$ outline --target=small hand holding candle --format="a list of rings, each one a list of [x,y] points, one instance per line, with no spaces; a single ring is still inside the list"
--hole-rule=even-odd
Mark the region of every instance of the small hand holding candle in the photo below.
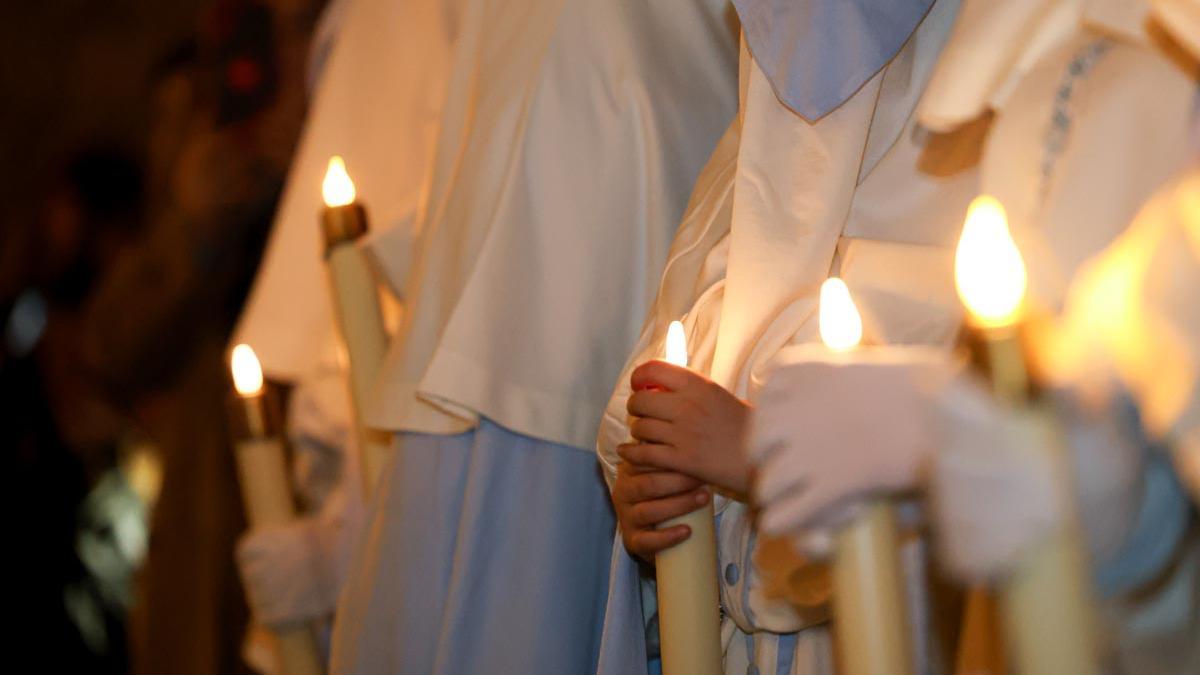
[[[626,408],[632,417],[631,433],[636,442],[620,446],[617,450],[623,459],[635,465],[652,467],[687,474],[734,496],[745,496],[749,489],[749,468],[739,451],[742,443],[750,409],[749,405],[719,385],[698,373],[661,361],[650,361],[632,372],[633,393]]]
[[[618,448],[623,460],[613,492],[615,501],[640,496],[630,490],[635,475],[659,474],[659,491],[645,494],[648,498],[659,495],[672,484],[685,495],[668,509],[651,512],[653,499],[617,506],[624,536],[628,525],[646,530],[652,523],[672,540],[687,539],[677,544],[655,551],[663,675],[718,675],[722,673],[717,566],[713,510],[705,488],[698,497],[694,491],[701,481],[715,483],[735,492],[746,487],[746,473],[737,452],[748,406],[708,379],[686,369],[687,359],[682,324],[674,322],[667,333],[667,362],[649,362],[632,373],[633,394],[627,405],[632,416],[631,432],[636,441]],[[639,525],[628,521],[640,510],[645,517]],[[690,478],[693,482],[682,482],[676,477]]]
[[[244,406],[247,437],[237,441],[235,448],[239,480],[247,519],[251,527],[282,527],[291,522],[295,515],[282,440],[270,433],[266,412],[262,371],[257,358],[250,346],[242,344],[235,347],[231,355],[231,365],[235,387]],[[280,661],[285,675],[315,675],[322,672],[321,662],[310,627],[305,622],[286,626],[276,626],[272,629],[278,639]]]

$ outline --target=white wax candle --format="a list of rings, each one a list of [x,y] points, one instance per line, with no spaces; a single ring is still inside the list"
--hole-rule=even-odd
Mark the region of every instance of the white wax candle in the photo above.
[[[956,251],[956,285],[973,327],[982,332],[981,348],[988,363],[994,392],[1001,401],[1016,410],[1009,431],[1028,441],[1031,448],[1047,453],[1055,463],[1055,480],[1065,501],[1074,504],[1073,489],[1054,418],[1028,397],[1028,373],[1017,330],[1021,324],[1027,283],[1026,270],[1021,253],[1010,233],[1005,209],[997,199],[983,194],[971,203]],[[1003,586],[1000,594],[1005,626],[1017,672],[1027,675],[1049,675],[1063,673],[1091,675],[1101,672],[1096,644],[1095,619],[1080,526],[1076,518],[1070,518],[1062,530],[1042,542],[1020,565]],[[990,621],[976,621],[979,631],[971,624],[964,624],[962,644],[987,644],[986,636],[980,634],[990,626]],[[974,600],[973,605],[987,604]]]
[[[898,534],[894,508],[884,499],[876,499],[867,505],[865,513],[836,535],[833,568],[833,615],[837,649],[842,672],[848,675],[908,675],[913,671],[903,584],[904,578],[898,556]],[[862,321],[848,288],[841,279],[832,276],[821,287],[819,311],[819,329],[826,347],[835,354],[847,354],[858,349],[862,338]]]
[[[683,542],[658,554],[656,558],[657,594],[662,665],[664,675],[723,675],[723,666],[720,637],[719,590],[717,572],[717,557],[713,507],[710,500],[708,505],[691,513],[664,523],[660,527],[664,528],[682,524],[690,528],[691,536]],[[682,367],[687,367],[687,347],[682,324],[675,320],[668,329],[666,360]]]
[[[246,518],[251,527],[286,525],[295,516],[283,445],[280,439],[269,434],[266,423],[263,380],[261,369],[252,349],[246,345],[238,345],[233,351],[231,359],[235,386],[244,405],[249,436],[235,443],[236,462]],[[319,675],[324,671],[311,629],[306,623],[273,630],[277,640],[278,652],[284,675]]]
[[[349,366],[350,393],[362,470],[364,496],[369,498],[378,480],[390,442],[389,435],[368,428],[364,420],[364,412],[373,387],[375,378],[386,354],[387,337],[374,274],[357,242],[368,230],[365,208],[357,201],[354,185],[340,156],[330,160],[323,186],[323,195],[326,206],[321,218],[326,244],[326,260],[330,275],[333,305]]]

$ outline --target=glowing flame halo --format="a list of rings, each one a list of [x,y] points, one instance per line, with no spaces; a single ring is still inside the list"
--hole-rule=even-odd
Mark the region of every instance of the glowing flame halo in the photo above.
[[[235,388],[239,394],[244,397],[256,396],[262,393],[264,381],[260,363],[252,348],[246,344],[238,344],[232,351],[230,361]]]
[[[842,352],[852,350],[859,346],[862,340],[863,328],[861,317],[845,282],[837,277],[830,277],[821,285],[819,307],[819,331],[823,342],[830,349],[836,352]]]
[[[1020,252],[1010,234],[1004,206],[992,196],[983,195],[975,199],[970,205],[956,252],[955,263],[955,277],[958,294],[976,324],[985,328],[998,328],[1014,325],[1020,317],[1027,286],[1026,268]]]
[[[351,205],[356,200],[356,192],[354,184],[347,171],[343,158],[335,155],[331,158],[323,181],[322,190],[324,202],[329,208]]]
[[[668,330],[665,348],[665,361],[681,367],[687,367],[688,363],[688,358],[687,343],[684,328],[681,322],[677,320],[670,323]]]

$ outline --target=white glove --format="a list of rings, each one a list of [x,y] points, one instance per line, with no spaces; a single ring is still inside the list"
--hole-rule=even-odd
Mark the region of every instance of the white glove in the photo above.
[[[288,420],[288,434],[294,450],[295,487],[303,503],[310,509],[318,509],[339,486],[351,481],[359,481],[357,477],[346,477],[348,454],[354,453],[352,426],[353,422],[345,376],[339,369],[318,371],[299,380],[289,401]]]
[[[282,526],[253,528],[241,537],[237,545],[236,556],[248,603],[257,622],[267,626],[291,624],[332,614],[336,601],[337,583],[334,578],[336,533],[328,531],[327,521],[307,518]]]
[[[822,349],[785,350],[756,402],[746,446],[750,462],[757,466],[753,496],[761,510],[759,527],[770,535],[790,534],[808,554],[825,554],[829,531],[843,526],[854,516],[856,501],[873,494],[914,489],[923,466],[934,450],[927,415],[930,393],[952,368],[945,353],[930,349],[888,348],[834,356]]]
[[[935,459],[931,488],[935,524],[943,560],[951,571],[968,582],[982,582],[1002,576],[1037,542],[1063,525],[1071,509],[1077,509],[1094,559],[1101,560],[1117,551],[1130,531],[1140,505],[1143,452],[1139,445],[1128,442],[1117,428],[1120,420],[1088,412],[1074,402],[1059,409],[1065,438],[1057,437],[1053,419],[1033,412],[1001,410],[979,384],[964,378],[949,385],[937,401],[941,449]],[[1054,464],[1043,444],[1068,442],[1069,462],[1078,502],[1071,506],[1054,477]]]

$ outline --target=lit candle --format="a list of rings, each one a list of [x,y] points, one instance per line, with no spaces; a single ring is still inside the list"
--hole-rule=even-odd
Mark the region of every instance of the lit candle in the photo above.
[[[968,341],[975,361],[987,371],[997,398],[1013,410],[1007,432],[1029,449],[1049,454],[1064,501],[1072,501],[1067,458],[1052,414],[1031,398],[1029,383],[1030,377],[1020,339],[1023,305],[1027,283],[1024,262],[1009,232],[1004,207],[993,197],[981,196],[971,204],[956,253],[956,286],[969,315]],[[1024,675],[1095,675],[1100,672],[1085,554],[1077,520],[1071,519],[1060,532],[1046,539],[1029,553],[1002,587],[1000,597],[1004,625],[1016,671]],[[960,672],[988,650],[971,647],[989,643],[982,634],[991,623],[984,608],[988,603],[987,596],[977,589],[969,597],[959,657]]]
[[[1028,395],[1029,377],[1019,331],[1027,283],[1025,265],[1018,249],[1010,234],[1004,207],[994,198],[986,195],[976,198],[971,204],[956,251],[955,278],[958,294],[968,311],[971,338],[979,338],[975,355],[981,357],[996,394],[1000,399],[1015,405],[1024,402]]]
[[[363,414],[378,370],[386,353],[387,339],[375,278],[365,257],[357,243],[368,231],[366,211],[356,198],[356,190],[341,157],[335,156],[330,160],[322,187],[325,206],[321,219],[325,242],[325,251],[332,287],[333,303],[349,367],[351,400],[356,422],[356,430],[365,496],[371,495],[377,481],[389,443],[387,435],[369,429],[364,422]]]
[[[898,532],[894,508],[884,498],[867,503],[864,513],[836,535],[834,542],[833,581],[833,615],[840,670],[847,675],[907,675],[912,673],[912,653],[910,647],[901,563],[898,556]],[[819,329],[824,345],[835,353],[849,353],[858,349],[862,338],[862,321],[848,288],[840,278],[832,277],[825,281],[820,292]]]
[[[723,667],[720,634],[719,593],[717,573],[717,557],[713,509],[711,499],[707,505],[693,512],[661,524],[661,529],[682,524],[690,527],[691,535],[687,540],[656,555],[656,573],[661,656],[664,675],[722,675]],[[665,360],[680,367],[686,367],[689,362],[683,324],[673,320],[668,329]]]
[[[247,520],[251,527],[286,525],[295,516],[282,441],[270,433],[267,421],[262,370],[253,350],[247,345],[241,344],[232,349],[231,366],[234,383],[245,412],[247,436],[237,441],[235,450],[238,474]],[[280,663],[286,675],[317,675],[322,672],[321,662],[310,626],[302,624],[275,629]]]
[[[266,437],[266,418],[264,402],[264,380],[260,364],[252,348],[245,344],[239,344],[231,351],[231,368],[236,390],[245,410],[247,428],[251,437]]]

